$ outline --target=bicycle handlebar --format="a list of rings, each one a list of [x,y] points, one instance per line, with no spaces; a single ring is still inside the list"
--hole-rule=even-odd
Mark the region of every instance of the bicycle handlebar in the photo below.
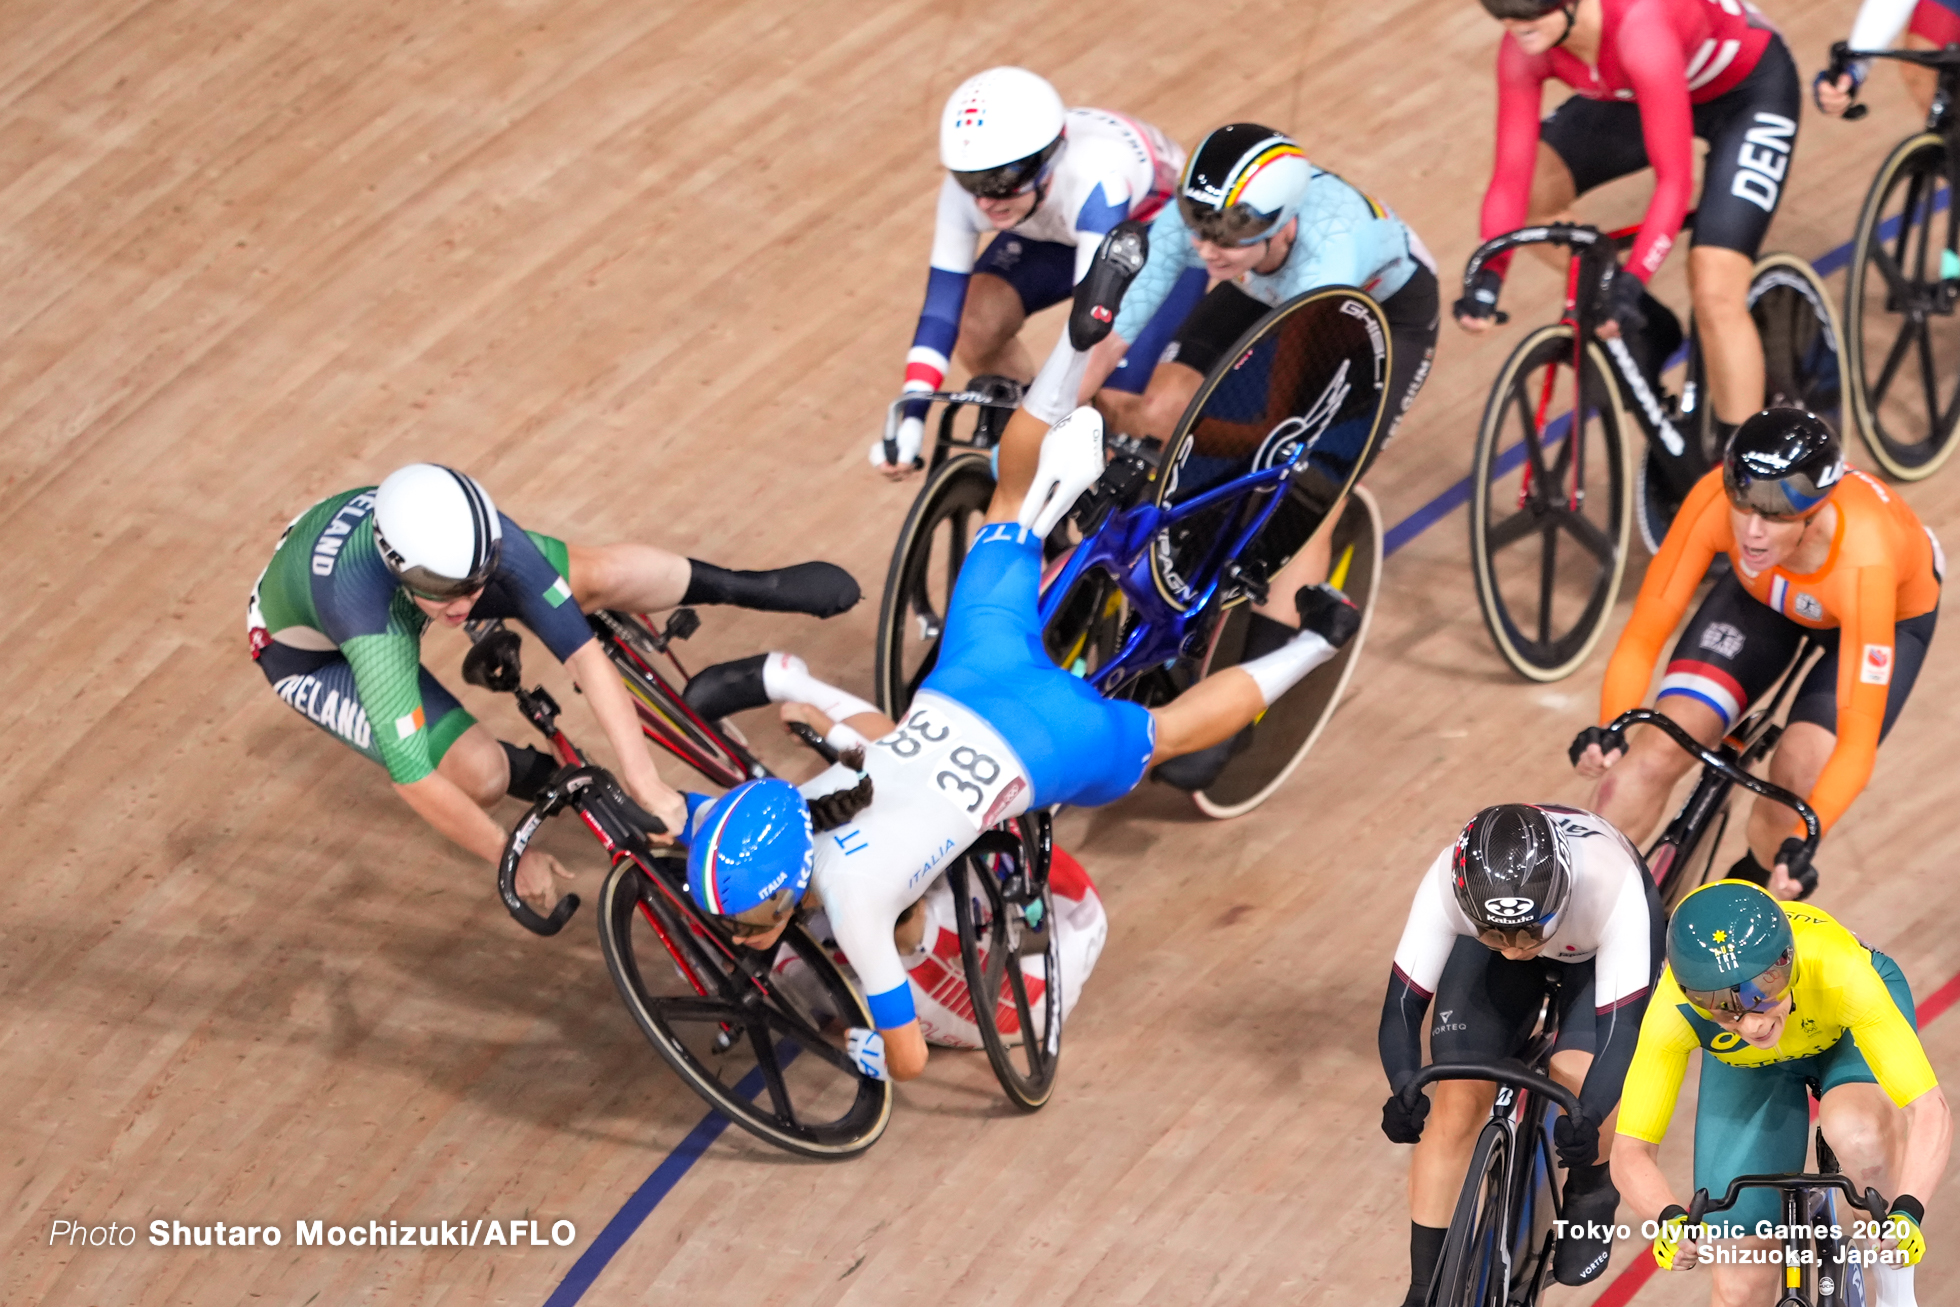
[[[1841,1174],[1795,1174],[1791,1175],[1744,1175],[1732,1179],[1721,1202],[1712,1202],[1710,1192],[1704,1188],[1696,1191],[1687,1209],[1686,1225],[1699,1225],[1707,1215],[1728,1210],[1738,1201],[1742,1191],[1751,1188],[1786,1188],[1800,1185],[1817,1188],[1834,1188],[1842,1191],[1852,1205],[1881,1220],[1890,1214],[1890,1206],[1875,1188],[1867,1187],[1861,1198],[1849,1178]]]
[[[527,905],[516,889],[515,878],[520,861],[538,827],[568,805],[593,818],[611,843],[645,847],[645,834],[666,834],[665,822],[642,809],[607,770],[594,764],[562,770],[511,831],[498,867],[498,889],[509,914],[525,928],[543,937],[557,934],[576,911],[581,901],[575,892],[564,895],[547,918]]]
[[[1442,1080],[1482,1080],[1538,1093],[1558,1103],[1568,1116],[1576,1119],[1581,1114],[1578,1095],[1516,1061],[1494,1063],[1435,1063],[1421,1069],[1400,1092],[1399,1096],[1406,1107],[1413,1109],[1416,1098],[1425,1085]]]
[[[1805,826],[1804,851],[1805,866],[1814,854],[1821,837],[1821,828],[1816,812],[1804,799],[1785,789],[1761,778],[1704,746],[1676,722],[1655,710],[1636,708],[1623,713],[1608,728],[1623,733],[1629,725],[1645,724],[1657,727],[1667,734],[1685,751],[1735,784],[1797,811]],[[1796,875],[1802,868],[1791,867],[1791,874]]]
[[[1019,406],[1019,394],[1010,399],[981,391],[962,390],[958,391],[905,392],[889,404],[882,438],[887,463],[897,465],[897,435],[903,409],[912,404],[949,403],[1011,409]]]
[[[1480,245],[1467,262],[1463,276],[1464,290],[1469,293],[1474,278],[1492,258],[1522,246],[1537,244],[1563,244],[1578,249],[1589,249],[1608,239],[1605,233],[1590,224],[1549,223],[1525,227],[1494,237]]]

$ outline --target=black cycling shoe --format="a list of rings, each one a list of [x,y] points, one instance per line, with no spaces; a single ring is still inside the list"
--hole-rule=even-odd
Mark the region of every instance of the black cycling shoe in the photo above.
[[[691,709],[705,721],[714,722],[737,712],[764,706],[770,702],[765,686],[764,667],[769,654],[763,653],[746,658],[722,663],[705,668],[690,679],[682,693],[682,698]]]
[[[1198,792],[1214,782],[1233,758],[1250,746],[1255,726],[1248,725],[1231,738],[1204,749],[1170,759],[1152,770],[1153,779],[1187,792]]]
[[[1295,596],[1296,610],[1301,620],[1301,629],[1320,635],[1333,649],[1339,649],[1349,642],[1360,629],[1362,615],[1357,606],[1339,589],[1323,583],[1299,588]]]
[[[758,611],[803,613],[821,618],[832,617],[853,607],[862,596],[858,584],[848,572],[831,562],[815,561],[761,571],[736,571],[691,559],[690,583],[682,602],[686,604],[726,604]]]
[[[1620,1199],[1606,1163],[1593,1166],[1567,1170],[1563,1206],[1566,1233],[1560,1238],[1554,1255],[1553,1275],[1562,1285],[1577,1286],[1597,1280],[1608,1267],[1613,1237],[1613,1221]]]
[[[547,788],[550,780],[561,767],[556,758],[531,746],[520,747],[500,740],[500,744],[506,754],[509,766],[506,795],[527,802],[535,801]]]
[[[1068,329],[1072,346],[1079,351],[1087,351],[1109,336],[1126,290],[1145,264],[1148,256],[1147,225],[1140,221],[1127,220],[1114,226],[1101,241],[1089,269],[1075,289]]]

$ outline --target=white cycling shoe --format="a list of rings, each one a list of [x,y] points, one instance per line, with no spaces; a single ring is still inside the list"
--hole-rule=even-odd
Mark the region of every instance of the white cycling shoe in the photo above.
[[[1098,481],[1106,467],[1103,452],[1103,417],[1092,407],[1082,405],[1054,424],[1044,437],[1036,476],[1016,518],[1021,526],[1044,539],[1073,507],[1077,499]]]

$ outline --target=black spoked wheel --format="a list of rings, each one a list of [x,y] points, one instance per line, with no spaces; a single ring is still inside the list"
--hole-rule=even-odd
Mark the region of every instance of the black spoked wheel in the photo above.
[[[1837,316],[1824,286],[1809,262],[1789,253],[1772,253],[1756,261],[1749,293],[1750,311],[1763,346],[1766,366],[1765,407],[1796,407],[1815,412],[1840,431],[1843,426],[1843,378],[1841,338]],[[1726,451],[1710,451],[1716,458]]]
[[[1011,1101],[1024,1110],[1036,1110],[1047,1102],[1054,1087],[1062,1036],[1059,943],[1045,874],[1033,875],[1029,851],[1039,844],[1032,821],[1023,818],[1020,840],[983,838],[968,854],[955,861],[948,871],[974,1019],[996,1076]]]
[[[931,474],[911,508],[894,550],[882,598],[875,656],[875,682],[881,710],[894,717],[902,715],[920,684],[935,665],[943,624],[954,585],[972,539],[983,521],[995,484],[986,455],[967,453],[947,460]]]
[[[590,620],[609,658],[615,664],[635,702],[644,733],[716,784],[729,788],[766,773],[741,742],[709,728],[690,710],[657,670],[655,659],[662,657],[642,616],[609,610],[593,614]]]
[[[1362,625],[1348,644],[1276,701],[1256,723],[1249,745],[1230,760],[1216,778],[1191,795],[1195,805],[1209,817],[1224,819],[1247,813],[1271,796],[1303,761],[1339,705],[1367,637],[1378,590],[1382,559],[1382,530],[1377,504],[1363,486],[1353,488],[1333,529],[1329,583],[1344,591],[1362,611]],[[1210,666],[1232,666],[1242,648],[1249,609],[1243,605],[1230,611],[1212,648]]]
[[[1960,255],[1956,255],[1956,216],[1947,202],[1947,147],[1939,134],[1926,133],[1904,140],[1879,168],[1859,217],[1847,277],[1844,324],[1851,397],[1856,424],[1873,458],[1890,475],[1908,481],[1930,476],[1952,454],[1956,420],[1960,420],[1960,323],[1955,316],[1956,299],[1960,299]]]
[[[1481,1134],[1444,1242],[1443,1251],[1428,1300],[1432,1307],[1507,1307],[1509,1288],[1506,1271],[1512,1196],[1506,1188],[1511,1139],[1501,1125],[1490,1123]]]
[[[1470,544],[1479,600],[1487,628],[1505,661],[1530,680],[1549,682],[1568,676],[1584,662],[1604,630],[1624,569],[1632,510],[1625,446],[1628,423],[1597,346],[1587,347],[1576,375],[1572,328],[1564,323],[1545,326],[1528,336],[1507,361],[1487,402],[1473,461],[1470,501]]]
[[[669,1066],[713,1107],[758,1137],[794,1153],[823,1159],[853,1155],[876,1142],[890,1117],[891,1085],[859,1075],[844,1047],[849,1027],[871,1027],[871,1017],[829,957],[798,925],[791,925],[773,952],[755,952],[722,943],[677,905],[678,883],[663,881],[628,857],[616,863],[603,888],[599,918],[602,947],[615,984],[642,1031]]]

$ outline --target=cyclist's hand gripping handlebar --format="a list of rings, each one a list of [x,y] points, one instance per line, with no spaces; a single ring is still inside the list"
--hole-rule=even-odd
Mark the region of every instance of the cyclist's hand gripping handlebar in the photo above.
[[[1856,100],[1861,80],[1854,65],[1857,59],[1850,50],[1848,43],[1840,41],[1831,46],[1831,61],[1827,71],[1818,76],[1818,83],[1827,82],[1833,86],[1848,73],[1852,75],[1854,83],[1851,93],[1854,102],[1846,108],[1842,116],[1847,121],[1858,121],[1868,114],[1868,106]],[[1813,99],[1817,89],[1813,86]]]
[[[1815,810],[1803,799],[1790,791],[1758,777],[1733,761],[1723,757],[1704,746],[1672,719],[1655,710],[1640,708],[1621,714],[1606,729],[1623,733],[1630,725],[1643,724],[1659,728],[1692,756],[1736,785],[1795,810],[1804,824],[1806,833],[1793,851],[1787,842],[1778,859],[1790,853],[1796,860],[1789,863],[1791,876],[1798,877],[1800,865],[1807,869],[1821,837],[1821,826]]]
[[[569,804],[593,816],[611,844],[644,847],[646,834],[667,834],[665,822],[640,807],[609,772],[593,765],[565,770],[516,825],[507,840],[498,873],[499,892],[510,915],[529,931],[544,936],[556,935],[576,911],[581,901],[575,893],[564,894],[547,918],[531,908],[516,890],[516,875],[520,861],[538,826]]]

